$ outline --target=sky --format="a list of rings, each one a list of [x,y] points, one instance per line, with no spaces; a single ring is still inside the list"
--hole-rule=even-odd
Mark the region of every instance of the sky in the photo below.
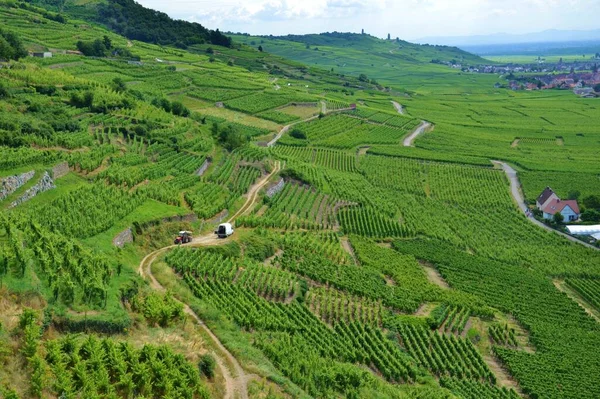
[[[381,37],[391,34],[392,38],[399,37],[404,40],[414,40],[419,38],[435,36],[465,36],[501,33],[519,34],[554,29],[575,30],[597,29],[600,12],[600,0],[394,0],[223,0],[137,0],[141,5],[162,11],[174,18],[197,22],[211,29],[264,35],[271,34],[276,35],[318,33],[329,31],[358,32],[364,29],[366,33]]]

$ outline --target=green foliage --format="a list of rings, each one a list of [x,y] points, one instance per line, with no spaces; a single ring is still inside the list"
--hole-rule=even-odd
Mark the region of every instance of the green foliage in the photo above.
[[[70,336],[57,340],[50,340],[45,343],[45,360],[48,370],[48,378],[44,388],[55,396],[66,395],[94,397],[107,394],[113,397],[129,397],[137,394],[146,397],[172,397],[192,399],[209,398],[208,391],[201,381],[197,368],[189,362],[180,354],[176,354],[167,346],[146,345],[139,349],[126,342],[119,342],[109,338],[99,339],[92,335],[78,337]]]
[[[208,29],[197,23],[171,19],[167,14],[146,8],[132,0],[115,0],[97,5],[98,11],[97,20],[116,32],[132,40],[165,45],[174,45],[180,48],[185,48],[190,45],[201,43],[210,43],[221,46],[229,47],[232,43],[230,38],[220,33],[218,29],[213,31]]]
[[[20,38],[13,32],[0,29],[0,59],[7,60],[19,60],[19,59],[27,56],[28,54],[22,43]],[[1,94],[0,97],[4,97]]]
[[[209,379],[211,379],[214,377],[214,373],[216,362],[213,356],[209,354],[205,354],[200,357],[200,359],[198,363],[198,367],[200,371],[203,375]]]
[[[148,294],[134,296],[131,302],[132,309],[143,314],[147,321],[152,326],[156,326],[167,327],[171,324],[183,318],[183,304],[173,298],[172,294],[168,292],[165,294],[152,293]]]

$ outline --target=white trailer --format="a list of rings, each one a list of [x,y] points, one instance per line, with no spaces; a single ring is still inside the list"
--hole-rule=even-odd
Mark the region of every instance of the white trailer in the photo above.
[[[223,223],[218,226],[217,230],[215,230],[215,234],[217,234],[219,238],[224,238],[228,237],[234,233],[234,229],[230,223]]]

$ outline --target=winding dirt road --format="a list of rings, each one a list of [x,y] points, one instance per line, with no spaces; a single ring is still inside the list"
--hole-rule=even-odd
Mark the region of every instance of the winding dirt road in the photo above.
[[[216,346],[220,353],[214,353],[216,361],[225,381],[225,399],[232,399],[237,398],[244,399],[248,399],[248,391],[247,387],[248,381],[259,377],[254,374],[246,374],[238,361],[227,349],[218,338],[188,305],[176,299],[184,308],[184,312],[193,318],[201,329],[207,334]],[[178,245],[170,245],[152,252],[144,257],[139,266],[138,272],[141,277],[148,280],[151,288],[158,291],[165,291],[165,289],[154,276],[151,269],[152,263],[168,250],[180,246]],[[243,206],[227,221],[234,222],[237,217],[247,214],[258,200],[258,192],[269,182],[267,181],[281,169],[281,165],[278,161],[271,172],[252,186],[246,195],[247,199]],[[225,244],[229,240],[216,238],[211,232],[210,234],[194,238],[191,243],[183,245],[193,247],[212,246]],[[232,364],[233,368],[234,374],[227,368],[226,363]]]
[[[319,118],[319,114],[306,119],[294,122],[283,127],[277,134],[274,138],[267,143],[267,147],[271,147],[276,144],[279,139],[293,126],[302,123],[311,121]],[[351,110],[354,108],[344,108],[333,110],[327,111],[326,106],[323,101],[321,104],[321,112],[324,114],[330,114],[342,112]]]
[[[395,101],[391,101],[393,105],[399,114],[404,115],[406,115],[404,111],[404,109],[402,105]]]
[[[430,122],[422,121],[421,123],[411,134],[404,138],[403,142],[403,146],[408,147],[414,146],[413,145],[413,141],[420,135],[433,126]]]
[[[517,171],[511,167],[511,166],[504,162],[492,160],[493,164],[501,166],[510,181],[511,195],[521,211],[523,212],[532,223],[548,231],[551,231],[564,237],[571,241],[595,250],[600,250],[600,248],[591,245],[575,238],[569,235],[554,229],[534,218],[533,214],[529,210],[521,190],[521,185],[517,175]]]

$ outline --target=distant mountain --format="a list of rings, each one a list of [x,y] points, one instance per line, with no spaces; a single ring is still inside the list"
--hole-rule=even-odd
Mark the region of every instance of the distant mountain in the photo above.
[[[462,36],[434,37],[427,37],[415,40],[416,43],[456,46],[461,47],[504,44],[540,43],[551,42],[555,43],[566,42],[581,42],[600,41],[600,29],[594,30],[548,30],[540,32],[521,34],[512,34],[500,33],[488,35]]]

